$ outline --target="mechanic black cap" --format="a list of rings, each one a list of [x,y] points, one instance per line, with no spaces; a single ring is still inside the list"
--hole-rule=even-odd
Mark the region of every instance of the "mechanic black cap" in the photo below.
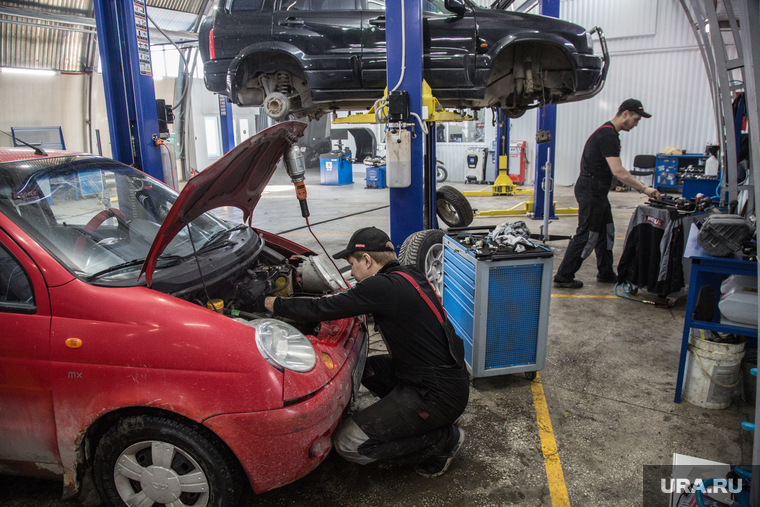
[[[619,114],[625,111],[630,111],[638,114],[645,118],[650,118],[652,114],[645,112],[641,101],[632,98],[626,100],[619,106],[618,113]]]
[[[353,234],[346,248],[333,256],[334,259],[342,259],[354,252],[359,251],[394,251],[393,247],[386,245],[391,240],[386,233],[375,227],[367,227],[358,230]]]

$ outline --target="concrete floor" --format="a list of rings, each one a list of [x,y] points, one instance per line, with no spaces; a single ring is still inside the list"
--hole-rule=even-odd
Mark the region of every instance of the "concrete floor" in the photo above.
[[[649,497],[642,490],[644,465],[670,465],[674,452],[732,464],[751,464],[752,435],[740,429],[740,422],[754,419],[754,409],[736,396],[730,408],[716,411],[673,402],[686,298],[682,297],[673,309],[661,309],[614,297],[613,285],[596,283],[595,259],[588,260],[576,276],[587,284],[578,291],[552,289],[546,368],[540,374],[571,506],[668,505],[664,495]],[[437,479],[424,479],[407,467],[359,466],[344,461],[333,453],[311,474],[297,482],[247,501],[246,505],[289,506],[552,506],[530,381],[520,374],[475,380],[463,425],[468,438],[448,473]],[[331,254],[343,248],[354,230],[371,224],[389,231],[388,189],[364,189],[363,173],[354,173],[354,184],[338,187],[318,185],[319,172],[309,169],[306,179],[313,230]],[[253,225],[282,235],[321,253],[321,249],[305,227],[292,187],[282,171],[275,176],[253,216]],[[0,476],[0,506],[72,506],[78,503],[61,501],[59,483]],[[616,226],[615,263],[619,259],[631,212],[646,199],[634,192],[610,194]],[[507,209],[527,199],[523,196],[470,198],[473,209]],[[577,224],[577,216],[564,216],[550,224],[552,235],[572,235]],[[558,187],[555,200],[567,206],[575,206],[572,187]],[[516,221],[522,217],[476,217],[473,226]],[[567,245],[567,240],[551,242],[555,272]],[[224,210],[217,214],[236,221],[241,215],[235,210]],[[460,190],[475,189],[472,185],[446,182]],[[539,232],[539,221],[526,220],[532,232]],[[372,403],[369,393],[361,402]]]

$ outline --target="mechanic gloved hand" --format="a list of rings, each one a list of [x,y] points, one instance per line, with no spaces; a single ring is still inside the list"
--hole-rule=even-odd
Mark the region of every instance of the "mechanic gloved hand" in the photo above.
[[[266,313],[267,311],[265,304],[266,297],[263,293],[262,295],[258,297],[253,306],[254,313]]]

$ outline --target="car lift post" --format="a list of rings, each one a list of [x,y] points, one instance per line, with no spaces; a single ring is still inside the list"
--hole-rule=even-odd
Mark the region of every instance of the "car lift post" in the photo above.
[[[223,155],[231,150],[235,146],[234,131],[234,125],[232,108],[232,104],[228,102],[227,98],[224,95],[218,94],[219,103],[220,123],[221,132],[222,148]]]
[[[554,182],[554,166],[556,135],[556,104],[545,104],[543,108],[537,110],[537,130],[548,130],[551,134],[551,142],[537,145],[536,168],[534,182],[534,201],[532,219],[543,219],[544,213],[544,203],[545,195],[542,189],[544,178],[544,168],[547,164],[547,159],[550,163],[550,180]],[[539,15],[559,18],[560,2],[556,0],[539,0]],[[550,219],[556,219],[553,203],[553,187],[545,192],[549,199]]]
[[[390,93],[398,82],[403,71],[403,80],[397,90],[406,90],[409,94],[410,111],[417,114],[422,118],[422,82],[423,78],[422,45],[422,9],[420,0],[403,0],[403,18],[402,14],[402,0],[386,0],[386,20],[387,87]],[[390,236],[397,252],[403,242],[409,235],[424,229],[424,201],[423,176],[424,158],[423,154],[424,138],[419,124],[414,125],[415,136],[411,140],[411,185],[405,188],[390,188]],[[402,70],[402,53],[405,44],[405,69]]]
[[[507,156],[506,163],[507,173],[508,175],[509,163],[510,129],[510,121],[504,114],[500,108],[496,109],[498,110],[496,121],[496,138],[494,158],[495,162],[494,173],[494,181],[498,178],[500,166],[500,156],[505,155]]]
[[[152,72],[145,0],[94,0],[94,6],[98,43],[101,58],[112,153],[113,158],[126,164],[133,166],[164,182],[160,146],[154,142],[159,133],[154,84]]]

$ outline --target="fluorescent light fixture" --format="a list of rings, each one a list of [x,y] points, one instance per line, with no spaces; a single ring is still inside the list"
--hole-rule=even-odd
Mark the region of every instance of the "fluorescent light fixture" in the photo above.
[[[41,75],[50,76],[58,74],[58,72],[54,70],[29,69],[21,68],[12,68],[4,67],[0,68],[3,73],[30,74],[28,75]]]

